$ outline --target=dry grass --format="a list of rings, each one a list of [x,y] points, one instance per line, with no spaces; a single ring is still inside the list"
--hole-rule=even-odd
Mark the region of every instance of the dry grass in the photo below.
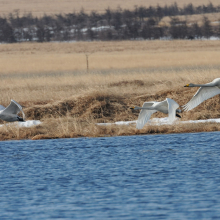
[[[31,74],[36,73],[57,73],[62,74],[65,72],[69,72],[86,70],[86,53],[90,53],[89,58],[89,66],[90,70],[118,69],[143,68],[187,67],[192,66],[216,65],[219,64],[220,46],[220,41],[183,41],[130,41],[108,42],[64,43],[45,43],[41,44],[35,43],[29,43],[5,45],[0,45],[0,62],[1,72],[0,76],[7,73],[27,73]]]
[[[145,101],[150,101],[154,100],[161,101],[168,97],[177,101],[181,106],[189,101],[195,92],[197,88],[186,88],[182,86],[190,82],[205,83],[219,77],[219,66],[218,61],[220,45],[219,41],[158,41],[144,42],[117,42],[69,43],[64,43],[0,45],[0,63],[1,71],[0,104],[7,106],[11,98],[17,101],[22,105],[28,120],[41,120],[43,124],[30,128],[18,128],[12,124],[0,128],[0,140],[13,139],[23,139],[30,138],[34,139],[89,136],[93,137],[102,136],[165,133],[211,131],[219,130],[219,125],[214,123],[199,125],[148,126],[136,131],[135,125],[123,126],[97,126],[96,123],[136,120],[139,112],[132,112],[129,107],[135,105],[141,105]],[[193,120],[213,118],[219,118],[219,95],[208,100],[189,112],[182,114],[182,120]],[[93,52],[90,56],[90,72],[86,74],[85,52]],[[153,117],[165,117],[163,113],[156,113]],[[53,57],[53,62],[48,62]],[[82,58],[82,63],[78,62]]]
[[[149,1],[141,0],[125,0],[127,1],[121,0],[85,0],[81,1],[75,0],[49,0],[45,1],[41,0],[9,0],[11,1],[0,0],[1,9],[0,7],[0,13],[6,15],[18,9],[21,14],[25,13],[32,12],[34,16],[41,16],[45,14],[45,13],[51,15],[51,14],[66,13],[70,13],[74,11],[79,12],[83,8],[87,14],[92,11],[96,11],[100,13],[104,12],[106,8],[110,7],[112,9],[116,9],[120,6],[123,9],[134,9],[134,6],[137,5],[150,6],[150,5],[154,6],[161,5],[161,6],[173,4],[175,1],[172,0],[147,0]],[[177,2],[180,7],[186,4],[192,3],[196,6],[201,5],[206,5],[210,2],[209,0],[182,0]],[[218,5],[219,1],[215,0],[210,1],[212,2],[214,5]]]

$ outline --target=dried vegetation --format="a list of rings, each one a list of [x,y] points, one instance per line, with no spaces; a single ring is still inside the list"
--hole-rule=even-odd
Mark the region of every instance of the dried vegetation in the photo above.
[[[71,43],[65,50],[66,44],[34,44],[6,45],[0,45],[0,57],[3,57],[6,51],[11,51],[8,56],[12,58],[10,66],[13,66],[13,62],[22,57],[19,53],[19,48],[25,54],[29,54],[28,64],[35,64],[43,68],[45,64],[45,57],[50,59],[50,55],[56,57],[54,65],[49,67],[49,71],[37,70],[29,65],[20,65],[17,72],[10,70],[9,62],[1,63],[1,91],[0,103],[6,107],[12,98],[19,102],[23,107],[27,120],[41,120],[43,124],[28,128],[19,128],[12,124],[0,126],[0,140],[19,139],[27,139],[87,137],[152,134],[212,131],[220,130],[220,125],[215,123],[195,124],[181,124],[157,126],[147,125],[142,130],[136,130],[134,123],[128,126],[122,125],[98,126],[96,123],[136,120],[139,112],[130,110],[129,106],[140,105],[145,101],[161,101],[168,97],[177,101],[181,106],[188,102],[196,91],[196,88],[183,88],[185,84],[192,82],[205,83],[219,77],[219,67],[216,61],[220,48],[220,43],[216,41],[199,41],[195,42],[187,41],[157,42],[116,42],[115,44],[106,42],[84,43]],[[219,96],[215,96],[189,112],[182,112],[182,121],[215,118],[219,118]],[[91,54],[89,74],[86,70],[86,59],[79,69],[69,67],[61,70],[62,64],[71,65],[70,60],[65,64],[65,58],[61,54],[72,48],[79,48],[74,53],[75,58],[81,57],[85,54],[80,47],[85,48],[89,51],[95,51]],[[30,55],[33,48],[37,48],[34,54],[42,54],[36,63],[35,56]],[[161,113],[157,113],[152,117],[166,117]],[[107,59],[110,53],[114,54],[114,59]],[[125,61],[123,69],[120,60]],[[77,66],[77,62],[72,61],[73,65]],[[105,61],[99,65],[98,60]],[[196,60],[195,66],[191,60]],[[144,64],[140,67],[141,60]],[[119,46],[123,49],[118,51]],[[51,47],[50,53],[47,51]],[[178,61],[178,57],[183,59]]]

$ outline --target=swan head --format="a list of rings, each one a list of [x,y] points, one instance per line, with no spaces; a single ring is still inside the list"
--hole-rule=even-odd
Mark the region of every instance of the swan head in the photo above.
[[[134,107],[130,107],[130,109],[135,110],[141,109],[137,106],[132,106]]]
[[[191,83],[184,86],[185,87],[193,87],[195,85]]]

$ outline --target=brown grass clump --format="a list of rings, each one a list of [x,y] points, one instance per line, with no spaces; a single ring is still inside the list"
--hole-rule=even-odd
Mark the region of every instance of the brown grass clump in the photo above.
[[[116,120],[122,119],[129,118],[129,113],[132,114],[128,110],[129,106],[125,102],[124,97],[117,95],[117,96],[105,94],[98,92],[94,92],[89,95],[85,95],[81,97],[72,98],[52,103],[48,104],[40,105],[35,105],[37,106],[27,108],[25,112],[28,118],[33,118],[39,120],[46,118],[57,118],[66,116],[75,117],[79,117],[82,119],[86,119],[90,117],[97,120],[99,122],[107,122],[111,121],[112,122]]]

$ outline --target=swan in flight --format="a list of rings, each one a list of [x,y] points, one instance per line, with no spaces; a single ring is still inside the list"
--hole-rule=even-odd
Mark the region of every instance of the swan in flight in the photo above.
[[[22,109],[22,108],[16,101],[12,100],[11,99],[11,103],[5,108],[4,106],[0,105],[0,119],[1,119],[8,122],[20,121],[24,121],[25,119],[25,115]],[[22,118],[17,115],[20,111],[22,112],[23,116],[23,118]]]
[[[212,82],[205,84],[193,84],[191,83],[184,86],[185,87],[200,87],[197,91],[196,93],[188,103],[183,106],[183,109],[186,111],[188,111],[194,108],[200,104],[204,101],[218,94],[220,94],[220,78],[217,78],[212,81]]]
[[[176,113],[181,113],[181,110],[176,108],[180,107],[179,106],[175,101],[169,98],[165,98],[167,99],[161,102],[157,102],[153,101],[149,102],[144,102],[143,106],[141,107],[136,106],[131,108],[131,109],[138,110],[136,109],[141,109],[141,111],[138,118],[136,128],[138,129],[142,129],[146,123],[150,118],[152,114],[158,111],[162,112],[166,114],[169,114],[168,119],[171,124],[175,119],[175,115],[176,116],[181,118],[181,116]]]

